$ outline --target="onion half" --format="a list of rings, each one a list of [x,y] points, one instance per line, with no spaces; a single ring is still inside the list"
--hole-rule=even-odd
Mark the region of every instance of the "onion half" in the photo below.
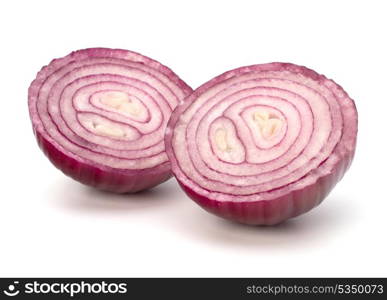
[[[29,110],[34,132],[40,147],[56,167],[69,176],[85,184],[105,190],[122,193],[127,192],[135,192],[152,187],[170,178],[171,174],[169,161],[165,152],[164,137],[165,129],[171,113],[180,101],[193,90],[168,68],[149,58],[127,50],[97,48],[75,51],[65,57],[53,60],[48,66],[43,67],[29,88]]]
[[[343,89],[331,80],[305,67],[284,63],[270,63],[239,68],[225,73],[204,84],[196,90],[173,112],[167,128],[166,137],[166,145],[167,153],[172,165],[172,171],[185,192],[204,209],[221,217],[244,223],[272,225],[307,212],[321,202],[341,178],[350,165],[354,155],[357,135],[357,113],[354,103]]]

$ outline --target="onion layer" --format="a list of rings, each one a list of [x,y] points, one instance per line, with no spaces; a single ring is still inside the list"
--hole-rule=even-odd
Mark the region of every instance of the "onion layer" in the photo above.
[[[42,68],[29,88],[29,110],[35,135],[41,148],[55,166],[71,177],[85,184],[113,192],[135,192],[152,187],[170,178],[170,164],[165,152],[164,139],[165,128],[172,111],[181,100],[193,90],[181,80],[170,69],[151,59],[134,52],[115,49],[95,48],[76,51],[63,58],[53,60],[48,66]]]
[[[204,84],[190,95],[173,113],[168,125],[166,135],[166,145],[167,153],[172,165],[172,171],[182,187],[191,198],[208,211],[222,217],[248,224],[275,224],[309,211],[323,200],[347,170],[354,156],[357,132],[357,113],[354,103],[340,86],[323,76],[305,67],[282,63],[272,63],[239,68],[225,73]]]

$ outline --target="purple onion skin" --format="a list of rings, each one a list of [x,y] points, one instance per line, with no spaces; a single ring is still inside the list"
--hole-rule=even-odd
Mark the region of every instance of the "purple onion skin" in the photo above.
[[[119,172],[115,169],[109,170],[108,169],[104,170],[93,165],[81,162],[65,154],[52,144],[39,133],[34,131],[39,146],[51,162],[66,175],[83,184],[105,191],[117,193],[134,193],[154,187],[171,178],[172,174],[170,170],[170,162],[166,163],[156,168],[129,172],[129,170],[125,172]]]
[[[233,221],[250,225],[276,225],[288,219],[302,215],[321,203],[335,186],[337,182],[341,179],[353,160],[353,154],[345,157],[335,167],[331,174],[321,177],[313,184],[291,192],[275,199],[251,202],[243,202],[219,201],[200,195],[184,184],[177,180],[179,184],[188,196],[204,209],[209,212],[220,217]]]
[[[206,193],[199,193],[182,181],[191,182],[191,179],[186,177],[180,179],[179,163],[175,157],[172,142],[174,128],[178,121],[180,116],[190,104],[194,102],[196,98],[218,83],[234,76],[253,70],[273,71],[283,69],[297,72],[318,82],[326,82],[327,80],[325,76],[305,67],[286,63],[268,63],[268,64],[243,67],[229,71],[216,77],[199,87],[176,108],[171,117],[166,135],[166,149],[172,165],[172,170],[179,184],[186,194],[201,207],[208,212],[222,218],[249,225],[277,225],[289,219],[306,213],[321,203],[342,178],[350,166],[355,154],[358,120],[356,107],[353,101],[339,85],[330,80],[328,85],[348,101],[350,107],[343,115],[345,126],[342,138],[331,154],[338,158],[337,162],[326,167],[330,158],[323,162],[315,169],[329,169],[328,173],[318,177],[313,183],[298,187],[293,187],[275,197],[270,196],[266,199],[254,201],[238,201],[218,200]]]
[[[120,169],[90,161],[86,158],[81,158],[75,154],[70,153],[49,136],[46,131],[42,126],[34,124],[33,120],[32,126],[38,145],[55,167],[62,171],[64,174],[81,183],[105,191],[117,193],[134,193],[154,187],[166,181],[172,177],[169,160],[153,167],[144,169]],[[90,48],[76,51],[62,58],[55,59],[47,66],[43,67],[29,88],[29,107],[31,119],[34,120],[37,114],[34,108],[39,91],[39,87],[45,79],[46,73],[50,73],[51,65],[61,61],[66,62],[70,62],[80,56],[95,56],[99,53],[103,53],[116,52],[122,54],[128,53],[138,58],[138,63],[151,66],[167,77],[177,85],[185,95],[190,94],[193,90],[169,68],[152,59],[137,53],[128,50],[101,48]]]

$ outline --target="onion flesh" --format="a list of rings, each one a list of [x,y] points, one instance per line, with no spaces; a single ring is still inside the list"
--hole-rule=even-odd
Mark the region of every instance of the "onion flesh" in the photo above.
[[[122,193],[138,191],[155,186],[171,177],[170,164],[165,152],[164,135],[166,126],[172,111],[191,91],[190,87],[168,68],[153,60],[137,53],[125,50],[101,48],[93,48],[76,51],[62,58],[53,60],[48,66],[43,67],[29,88],[29,109],[34,132],[41,148],[55,166],[71,177],[85,184],[105,190]]]
[[[185,192],[204,209],[221,217],[249,224],[273,225],[307,212],[323,200],[342,177],[350,165],[355,152],[357,129],[357,112],[353,101],[341,87],[324,76],[304,67],[286,63],[270,63],[239,68],[225,73],[209,81],[197,89],[182,103],[174,111],[169,122],[166,135],[166,143],[167,153],[172,165],[172,171]]]

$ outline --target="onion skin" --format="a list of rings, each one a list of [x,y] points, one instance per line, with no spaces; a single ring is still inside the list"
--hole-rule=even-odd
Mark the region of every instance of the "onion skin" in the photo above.
[[[69,156],[49,142],[39,133],[35,131],[35,135],[39,146],[52,163],[66,175],[83,184],[106,191],[118,193],[134,193],[151,188],[171,178],[170,164],[168,163],[162,165],[156,168],[131,172],[119,172],[114,169],[102,168],[96,167],[92,164],[84,163]]]
[[[351,158],[346,156],[331,174],[321,177],[313,184],[298,190],[293,191],[280,197],[269,200],[250,202],[217,201],[213,199],[200,195],[187,186],[178,181],[179,184],[189,197],[207,211],[220,217],[230,220],[251,225],[276,225],[288,219],[298,216],[307,212],[322,202],[322,201],[331,191],[349,166]]]
[[[167,153],[172,165],[172,170],[179,184],[188,196],[204,209],[209,212],[223,218],[241,223],[253,225],[276,225],[288,219],[304,214],[322,202],[341,179],[350,166],[355,153],[357,130],[357,112],[354,103],[340,86],[325,77],[305,67],[284,63],[272,63],[268,64],[244,67],[229,71],[209,81],[196,90],[181,104],[175,110],[169,122],[166,135],[166,143]],[[341,138],[330,155],[315,168],[294,182],[256,195],[256,201],[253,195],[248,195],[249,199],[244,200],[245,196],[230,196],[227,192],[206,190],[182,171],[182,162],[177,159],[177,148],[174,144],[174,137],[177,131],[183,114],[201,96],[217,86],[222,84],[228,80],[252,72],[290,72],[311,79],[315,82],[331,89],[343,106],[342,112],[343,125]]]
[[[68,150],[59,143],[49,134],[47,129],[42,124],[37,108],[37,104],[41,87],[47,78],[55,69],[89,57],[92,58],[101,58],[110,57],[123,59],[125,57],[130,57],[129,63],[136,63],[145,68],[150,67],[154,72],[158,72],[169,79],[179,89],[179,93],[187,95],[193,90],[174,73],[170,69],[151,59],[134,52],[118,49],[94,48],[76,51],[63,58],[53,60],[48,66],[42,68],[37,77],[32,83],[29,89],[29,109],[33,127],[33,131],[37,140],[39,146],[52,163],[66,175],[84,184],[103,190],[118,193],[134,193],[151,188],[169,179],[172,175],[169,161],[167,160],[155,166],[148,168],[135,168],[131,169],[112,167],[107,164],[95,162],[88,158]],[[185,97],[180,97],[180,101]]]

